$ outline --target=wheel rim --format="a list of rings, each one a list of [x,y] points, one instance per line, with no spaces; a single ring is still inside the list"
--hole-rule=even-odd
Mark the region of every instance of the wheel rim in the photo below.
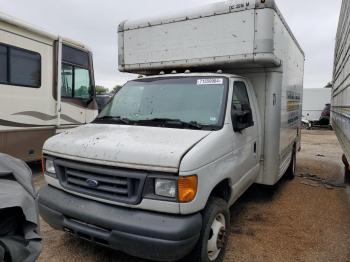
[[[207,246],[208,257],[210,261],[214,261],[219,255],[226,242],[226,221],[225,216],[221,213],[215,217],[211,226],[210,234],[208,239]]]

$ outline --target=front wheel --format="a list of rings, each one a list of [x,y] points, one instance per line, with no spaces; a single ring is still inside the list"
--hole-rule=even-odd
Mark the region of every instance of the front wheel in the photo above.
[[[200,238],[195,248],[190,256],[187,261],[212,262],[219,262],[223,261],[226,246],[230,228],[230,215],[228,205],[223,199],[217,198],[211,198],[208,202],[207,206],[203,212],[203,223]]]

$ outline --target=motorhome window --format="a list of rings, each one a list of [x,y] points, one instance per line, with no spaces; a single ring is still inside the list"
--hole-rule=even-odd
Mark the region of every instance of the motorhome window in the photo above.
[[[38,53],[26,52],[28,51],[12,48],[10,48],[10,69],[9,67],[10,77],[9,82],[12,84],[33,87],[40,87],[41,69],[41,58]]]
[[[88,69],[89,67],[89,55],[88,53],[78,49],[65,45],[63,45],[62,48],[62,61],[65,63],[71,64]]]
[[[62,45],[62,89],[61,93],[62,97],[80,99],[85,100],[91,98],[91,83],[89,65],[89,54],[81,50],[66,45]]]
[[[0,83],[4,83],[7,82],[7,76],[8,72],[7,67],[7,47],[3,46],[0,45]]]
[[[242,111],[250,109],[250,104],[248,95],[246,87],[244,83],[245,82],[237,81],[234,84],[233,92],[232,109],[233,110],[238,111]]]
[[[144,120],[159,119],[166,119],[179,120],[185,122],[196,122],[209,128],[221,128],[223,123],[227,96],[227,78],[187,77],[186,78],[156,79],[139,80],[128,82],[114,97],[112,102],[107,105],[100,115],[101,118],[106,117],[122,117],[141,122]]]
[[[73,66],[63,64],[62,67],[62,81],[61,96],[64,97],[72,97],[73,95]]]
[[[39,53],[34,52],[3,44],[0,47],[0,83],[10,85],[39,88],[41,85],[41,57]]]
[[[91,88],[90,73],[88,69],[81,68],[63,63],[62,66],[62,79],[61,92],[61,96],[67,98],[75,98],[84,100],[91,98]]]
[[[79,68],[75,68],[74,75],[74,98],[89,99],[90,97],[90,80],[89,71],[85,69]]]

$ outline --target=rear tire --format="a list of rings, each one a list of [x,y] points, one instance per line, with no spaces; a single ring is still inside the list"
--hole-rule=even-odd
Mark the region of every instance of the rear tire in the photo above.
[[[293,180],[295,178],[296,172],[296,151],[294,146],[292,154],[292,158],[289,166],[286,172],[286,178],[290,180]]]
[[[189,257],[185,258],[184,261],[203,262],[219,262],[223,261],[224,256],[227,243],[228,236],[230,228],[230,215],[228,205],[223,199],[217,198],[211,198],[208,202],[204,211],[203,212],[203,223],[199,240]]]

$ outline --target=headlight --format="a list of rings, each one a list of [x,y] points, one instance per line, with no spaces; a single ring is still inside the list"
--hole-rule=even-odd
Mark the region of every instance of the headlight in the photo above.
[[[49,159],[48,159],[43,160],[45,161],[45,172],[52,173],[50,174],[54,174],[56,173],[53,160]]]
[[[161,179],[155,179],[155,194],[159,196],[167,197],[171,198],[175,198],[176,194],[176,189],[177,183],[175,180]]]

